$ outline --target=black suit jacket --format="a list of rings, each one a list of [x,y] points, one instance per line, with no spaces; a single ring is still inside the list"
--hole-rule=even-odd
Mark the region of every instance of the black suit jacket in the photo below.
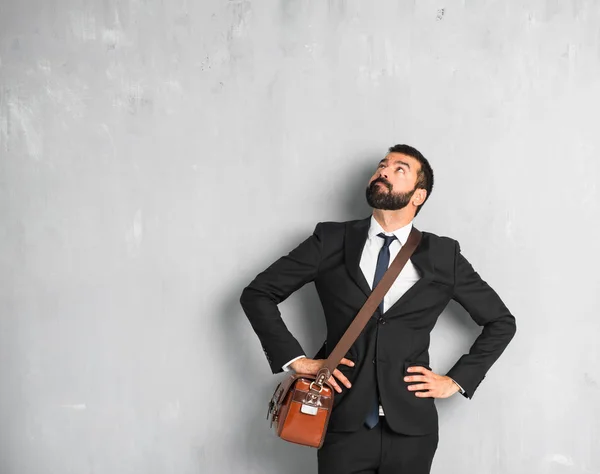
[[[486,373],[508,345],[516,330],[515,319],[497,294],[478,274],[462,254],[457,240],[422,231],[422,240],[410,259],[422,276],[400,299],[382,314],[377,310],[347,354],[355,363],[355,367],[339,366],[339,370],[347,376],[353,386],[349,389],[340,384],[343,393],[335,392],[333,409],[329,426],[330,431],[356,431],[364,421],[377,384],[387,422],[395,432],[412,435],[427,434],[438,430],[438,417],[433,397],[420,398],[406,388],[408,384],[403,379],[410,364],[429,367],[429,352],[430,334],[440,314],[451,299],[458,301],[468,312],[474,321],[483,328],[467,354],[463,355],[447,374],[464,388],[466,397],[471,398]],[[359,266],[370,223],[370,217],[346,222],[319,222],[310,237],[258,275],[242,292],[240,303],[261,343],[273,373],[280,373],[284,364],[305,352],[283,322],[277,305],[308,282],[314,282],[326,317],[327,340],[315,358],[326,358],[339,340],[366,300],[371,290]]]

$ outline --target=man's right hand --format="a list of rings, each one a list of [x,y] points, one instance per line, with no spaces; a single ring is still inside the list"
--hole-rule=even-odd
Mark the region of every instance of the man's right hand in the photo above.
[[[307,374],[316,375],[317,373],[327,360],[323,359],[310,359],[305,357],[291,362],[290,366],[295,372]],[[342,384],[348,388],[352,387],[350,381],[345,377],[343,373],[336,368],[333,372],[328,381],[339,394],[343,391],[334,378],[335,376]],[[350,367],[354,367],[354,362],[343,357],[339,363]]]

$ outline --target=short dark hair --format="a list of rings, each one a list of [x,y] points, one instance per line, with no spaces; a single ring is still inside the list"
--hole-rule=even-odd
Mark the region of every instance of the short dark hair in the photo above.
[[[420,188],[425,189],[427,193],[425,200],[416,210],[415,216],[418,214],[425,203],[430,196],[433,188],[434,180],[434,173],[427,159],[415,148],[405,144],[397,144],[389,148],[389,153],[400,153],[411,157],[415,159],[420,163],[421,167],[418,173],[415,189]]]

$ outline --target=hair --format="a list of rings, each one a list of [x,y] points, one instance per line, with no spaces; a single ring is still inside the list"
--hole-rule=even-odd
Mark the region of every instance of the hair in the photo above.
[[[425,200],[417,209],[414,216],[416,217],[430,196],[433,188],[434,180],[434,175],[433,170],[427,159],[415,148],[405,144],[397,144],[389,148],[389,153],[400,153],[411,157],[417,160],[421,166],[417,175],[417,179],[415,189],[420,188],[425,189],[427,193]]]

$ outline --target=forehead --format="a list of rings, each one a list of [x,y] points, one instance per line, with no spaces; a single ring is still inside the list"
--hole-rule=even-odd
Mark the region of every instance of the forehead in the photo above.
[[[398,162],[405,163],[409,165],[411,171],[418,171],[420,168],[420,162],[416,159],[410,156],[406,155],[402,153],[395,152],[391,152],[386,155],[380,162],[381,163],[393,164]]]

